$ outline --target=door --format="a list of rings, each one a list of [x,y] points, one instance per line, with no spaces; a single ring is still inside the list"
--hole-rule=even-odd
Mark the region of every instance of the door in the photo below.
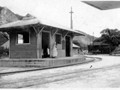
[[[70,56],[71,48],[70,37],[68,36],[67,35],[65,39],[66,41],[66,57],[69,57]]]
[[[50,57],[49,51],[50,49],[50,33],[48,32],[42,32],[42,47],[43,53],[42,57],[45,58]]]

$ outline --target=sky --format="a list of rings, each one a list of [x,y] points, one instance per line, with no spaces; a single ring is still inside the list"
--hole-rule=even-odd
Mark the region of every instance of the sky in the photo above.
[[[100,31],[107,28],[114,29],[119,29],[120,31],[120,8],[118,9],[104,10],[100,10],[90,6],[82,2],[80,1],[82,0],[0,0],[0,6],[5,7],[6,7],[12,11],[17,14],[24,15],[25,15],[28,13],[29,13],[40,19],[41,18],[43,18],[57,23],[63,26],[69,27],[70,29],[70,15],[71,5],[73,9],[73,29],[82,31],[88,34],[93,35],[97,37],[101,36],[100,35]]]

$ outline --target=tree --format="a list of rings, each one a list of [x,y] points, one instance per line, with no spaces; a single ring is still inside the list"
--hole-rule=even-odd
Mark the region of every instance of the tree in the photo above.
[[[98,45],[98,48],[96,50],[99,49],[100,51],[105,51],[106,52],[108,50],[109,51],[109,55],[116,47],[118,47],[119,44],[120,44],[120,31],[118,29],[109,29],[109,28],[105,29],[100,32],[101,33],[101,37],[98,38],[93,41],[93,43],[98,42],[98,43],[102,43],[100,45]],[[93,48],[95,48],[94,44],[93,44]],[[99,48],[99,46],[101,47]],[[106,44],[106,45],[105,44]],[[105,45],[105,46],[104,45]]]
[[[110,29],[108,28],[103,30],[99,33],[101,33],[101,37],[95,40],[95,41],[99,41],[105,43],[106,43],[112,46],[118,46],[120,43],[120,31],[117,29]]]

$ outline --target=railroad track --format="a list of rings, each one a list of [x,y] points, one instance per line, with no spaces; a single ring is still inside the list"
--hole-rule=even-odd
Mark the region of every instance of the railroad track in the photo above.
[[[12,80],[12,78],[10,82],[10,80],[8,81],[9,80],[2,81],[2,78],[1,81],[3,82],[0,82],[0,88],[19,88],[30,87],[35,85],[39,85],[47,83],[54,82],[58,81],[72,78],[77,74],[86,71],[83,69],[78,69],[76,70],[71,71],[73,70],[69,71],[71,72],[56,73],[52,75],[53,74],[46,76],[38,76],[40,75],[36,76],[36,75],[31,77],[18,79],[16,80]],[[34,70],[22,71],[18,72],[4,73],[1,75],[3,77],[9,75],[7,76],[12,75],[14,75],[19,73],[23,73],[23,74],[27,72],[28,73],[32,71],[32,72],[41,71],[41,69],[36,69]],[[94,60],[95,62],[101,60],[100,58],[94,58]],[[93,57],[86,57],[86,59],[93,59]]]

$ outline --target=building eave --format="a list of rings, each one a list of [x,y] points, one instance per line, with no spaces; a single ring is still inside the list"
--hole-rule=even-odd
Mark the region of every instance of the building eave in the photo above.
[[[9,28],[15,28],[27,26],[39,24],[40,25],[44,25],[52,27],[61,29],[71,32],[75,35],[84,35],[81,33],[76,31],[65,27],[51,22],[49,21],[44,21],[46,20],[43,21],[39,20],[35,18],[36,19],[24,20],[20,20],[6,24],[0,26],[0,31],[7,32],[11,31],[10,30]]]

